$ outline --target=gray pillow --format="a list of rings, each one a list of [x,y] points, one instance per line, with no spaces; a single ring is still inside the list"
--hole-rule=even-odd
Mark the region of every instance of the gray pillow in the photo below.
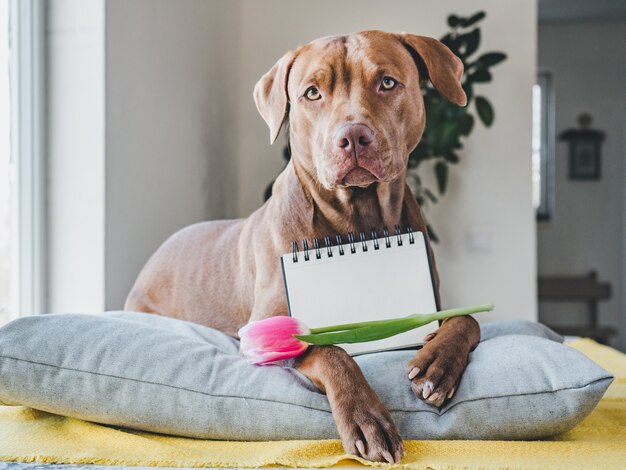
[[[182,321],[139,313],[118,312],[102,315],[58,314],[19,318],[0,329],[0,401],[97,422],[162,433],[200,438],[238,440],[323,439],[337,437],[327,399],[302,375],[292,368],[250,365],[238,355],[237,341],[214,330]],[[595,406],[612,380],[611,375],[576,350],[544,338],[527,335],[504,335],[482,342],[472,354],[470,362],[453,400],[439,409],[426,404],[413,395],[404,367],[415,351],[397,351],[365,355],[356,358],[373,388],[388,407],[404,439],[538,439],[567,431],[583,419]]]
[[[492,338],[499,336],[516,334],[521,335],[528,335],[535,336],[563,343],[564,339],[563,337],[545,325],[537,322],[518,320],[503,320],[501,321],[494,321],[481,325],[481,341],[486,341]]]

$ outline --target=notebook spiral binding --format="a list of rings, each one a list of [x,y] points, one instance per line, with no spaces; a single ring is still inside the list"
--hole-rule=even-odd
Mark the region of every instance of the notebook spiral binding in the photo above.
[[[346,252],[341,235],[337,234],[335,237],[336,244],[334,247],[330,236],[323,237],[324,247],[322,248],[320,244],[320,239],[316,238],[312,240],[312,249],[307,239],[302,239],[303,255],[304,262],[311,260],[310,251],[314,252],[315,259],[321,259],[323,250],[330,259],[334,256],[333,248],[338,248],[337,252],[339,256],[344,256]],[[369,248],[367,242],[367,234],[363,231],[359,231],[357,240],[353,232],[349,232],[347,236],[347,242],[351,254],[357,253],[358,246],[360,246],[362,252],[367,252]],[[396,224],[394,229],[395,234],[391,236],[386,226],[382,230],[384,241],[384,248],[392,248],[392,240],[394,237],[397,246],[403,246],[402,233],[400,225]],[[372,227],[370,234],[374,250],[379,250],[381,247],[377,232]],[[295,263],[299,262],[298,241],[292,241],[291,245],[292,251],[292,262]],[[415,241],[413,228],[407,224],[406,233],[408,236],[409,244],[414,244]]]

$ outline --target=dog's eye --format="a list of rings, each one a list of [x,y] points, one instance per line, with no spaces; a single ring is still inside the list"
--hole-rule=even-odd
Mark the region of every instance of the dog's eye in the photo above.
[[[393,89],[397,85],[397,81],[390,77],[384,77],[381,83],[381,89],[384,90],[389,90]]]
[[[312,86],[313,87],[310,87],[306,90],[305,95],[307,99],[313,101],[318,100],[321,98],[321,94],[317,88]]]

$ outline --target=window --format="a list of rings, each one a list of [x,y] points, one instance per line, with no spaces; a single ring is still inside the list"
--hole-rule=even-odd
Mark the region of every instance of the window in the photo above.
[[[0,320],[0,324],[19,315],[39,313],[44,310],[45,289],[44,285],[45,263],[44,236],[45,232],[43,147],[44,143],[42,122],[44,93],[43,14],[44,4],[42,0],[13,0],[0,3],[0,58],[2,75],[0,79],[0,101],[9,105],[0,107]]]
[[[537,84],[533,88],[532,145],[532,168],[533,204],[536,210],[536,216],[538,220],[548,220],[552,218],[554,210],[554,174],[555,170],[554,153],[554,98],[552,77],[550,73],[543,71],[538,74]]]

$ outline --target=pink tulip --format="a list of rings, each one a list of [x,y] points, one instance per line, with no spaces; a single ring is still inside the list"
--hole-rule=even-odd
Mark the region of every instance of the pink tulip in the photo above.
[[[294,318],[287,316],[275,316],[263,320],[250,322],[239,330],[238,334],[240,338],[240,352],[253,364],[264,364],[292,358],[303,354],[307,349],[309,344],[294,337],[293,334],[309,334],[310,330],[305,324]]]

